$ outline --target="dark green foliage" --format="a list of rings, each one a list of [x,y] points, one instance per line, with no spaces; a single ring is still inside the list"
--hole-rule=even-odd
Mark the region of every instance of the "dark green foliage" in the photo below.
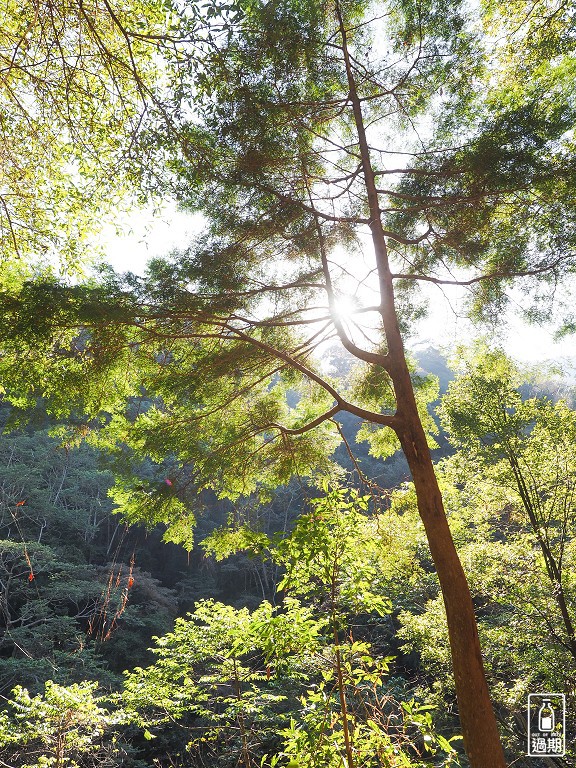
[[[63,683],[93,678],[105,686],[118,683],[115,673],[124,670],[127,659],[145,659],[150,635],[166,628],[178,609],[173,594],[138,568],[131,569],[127,562],[136,550],[136,540],[112,515],[112,502],[107,493],[113,480],[111,473],[99,467],[98,453],[87,446],[72,448],[62,444],[44,430],[35,431],[30,428],[25,432],[5,434],[0,444],[0,577],[2,585],[0,601],[0,685],[5,693],[18,682],[37,692],[47,678]],[[133,587],[128,587],[129,578],[134,578]],[[115,632],[122,625],[123,633]]]
[[[118,673],[136,664],[147,664],[151,658],[147,651],[152,634],[167,632],[176,613],[190,609],[199,598],[221,596],[238,605],[257,604],[264,598],[272,596],[278,568],[238,555],[226,563],[216,563],[197,547],[188,558],[180,548],[162,542],[162,530],[127,529],[113,512],[113,504],[108,494],[113,478],[113,462],[88,445],[72,446],[49,434],[41,407],[37,413],[40,429],[4,433],[0,446],[0,579],[3,587],[0,602],[0,684],[5,694],[18,682],[37,693],[47,678],[63,684],[93,677],[103,686],[118,685]],[[266,508],[254,504],[234,509],[234,517],[270,532],[287,529],[302,502],[299,490],[291,487]],[[201,539],[228,520],[232,508],[205,494],[199,514],[198,532]],[[163,487],[167,469],[148,463],[137,465],[140,481]],[[74,423],[55,428],[65,438],[76,431]],[[0,415],[6,423],[9,409],[2,408]],[[133,556],[137,565],[129,566]]]

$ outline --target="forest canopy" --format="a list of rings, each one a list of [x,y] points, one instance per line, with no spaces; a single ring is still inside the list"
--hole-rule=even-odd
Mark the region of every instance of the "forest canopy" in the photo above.
[[[572,670],[576,653],[572,583],[572,400],[521,389],[522,374],[500,349],[479,346],[459,357],[463,372],[449,387],[437,416],[438,384],[406,349],[426,309],[426,285],[438,292],[466,291],[468,312],[478,322],[503,323],[515,289],[529,297],[528,320],[548,318],[561,285],[569,286],[575,259],[573,14],[564,4],[405,2],[289,0],[99,5],[51,3],[8,9],[1,49],[5,66],[0,107],[7,158],[0,212],[4,241],[0,368],[8,434],[34,420],[70,452],[87,443],[115,478],[109,493],[124,523],[164,528],[163,539],[194,552],[193,528],[214,510],[229,509],[229,524],[209,533],[203,547],[216,560],[244,553],[261,560],[262,600],[258,606],[228,606],[203,593],[192,614],[156,642],[157,662],[131,671],[116,702],[118,723],[152,741],[167,718],[201,723],[206,742],[235,740],[243,765],[406,765],[461,758],[473,768],[504,767],[526,734],[527,721],[517,721],[519,696],[550,681],[573,697],[572,673],[555,678],[533,659],[532,643],[548,641]],[[144,274],[115,272],[103,263],[86,278],[75,273],[92,227],[106,219],[126,192],[145,202],[167,197],[202,216],[204,228],[187,248],[150,261]],[[57,766],[103,750],[77,727],[55,736],[7,714],[2,727],[18,765],[26,765],[26,744],[45,744]],[[40,512],[25,536],[19,520],[28,499],[7,498],[6,568],[25,571],[36,588],[35,562],[68,561],[49,545],[25,543],[43,518]],[[395,703],[388,656],[367,631],[373,625],[406,654],[416,653],[430,689]],[[74,690],[86,728],[102,734],[114,725],[90,683]],[[37,607],[66,612],[72,626],[95,627],[85,584],[75,606],[38,596]],[[18,687],[14,711],[41,712],[71,693],[53,680],[39,699]],[[298,483],[305,489],[281,527],[261,525],[262,513]],[[113,627],[124,615],[135,579],[134,561],[117,575]],[[455,701],[460,733],[436,733],[429,709]],[[367,466],[388,467],[400,451],[404,456],[399,489],[376,481]],[[514,607],[519,594],[544,629],[537,642]],[[284,648],[274,630],[288,618],[295,636]],[[526,575],[526,583],[502,572],[503,561]],[[149,584],[169,616],[171,599]],[[108,618],[100,616],[100,641],[108,640]],[[191,739],[200,762],[205,747]],[[5,595],[7,631],[13,618]],[[57,275],[55,260],[71,271]],[[498,650],[511,642],[508,659]]]

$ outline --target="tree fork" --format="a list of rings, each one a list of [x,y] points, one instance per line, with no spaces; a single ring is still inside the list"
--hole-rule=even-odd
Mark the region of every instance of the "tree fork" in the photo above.
[[[424,525],[431,553],[437,572],[446,611],[455,685],[465,749],[472,768],[507,768],[485,676],[473,603],[467,580],[452,538],[426,438],[417,407],[396,312],[393,280],[389,265],[387,247],[380,214],[379,198],[364,125],[361,105],[348,52],[346,27],[337,1],[336,10],[349,89],[349,96],[355,119],[370,216],[369,222],[378,272],[381,300],[381,313],[388,350],[385,367],[391,378],[397,403],[395,430],[412,474],[419,513]]]

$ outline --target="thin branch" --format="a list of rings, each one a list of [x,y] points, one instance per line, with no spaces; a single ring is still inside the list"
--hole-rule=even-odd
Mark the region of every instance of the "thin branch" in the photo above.
[[[540,266],[530,270],[522,270],[514,272],[506,271],[496,271],[465,280],[453,280],[438,278],[427,275],[422,275],[411,273],[406,274],[400,273],[396,273],[392,275],[392,279],[400,279],[429,282],[434,284],[441,285],[469,286],[484,281],[503,279],[509,279],[519,277],[538,275],[553,270],[569,257],[564,255],[559,257],[551,263]]]
[[[280,430],[284,435],[301,435],[315,428],[324,422],[333,419],[331,418],[343,409],[339,405],[335,405],[326,412],[299,428],[289,428],[277,423],[273,422],[265,426],[265,429],[270,428],[275,428]]]

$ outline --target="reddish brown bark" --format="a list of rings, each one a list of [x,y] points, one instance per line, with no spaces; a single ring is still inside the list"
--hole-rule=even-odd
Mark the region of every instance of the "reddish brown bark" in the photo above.
[[[340,9],[336,3],[336,10],[342,43],[342,50],[357,133],[370,217],[369,221],[379,281],[381,304],[380,308],[388,350],[382,364],[392,380],[397,407],[393,425],[409,465],[415,488],[419,512],[424,525],[443,596],[446,613],[456,691],[465,748],[472,768],[505,768],[506,764],[485,676],[473,603],[466,578],[451,535],[431,457],[417,407],[397,317],[392,276],[390,269],[385,234],[381,219],[379,197],[363,120],[362,109],[348,53],[347,36]]]
[[[506,764],[486,681],[473,604],[466,578],[452,538],[425,436],[414,403],[403,409],[402,424],[397,433],[410,468],[415,487],[419,512],[424,525],[432,556],[438,576],[446,610],[454,677],[464,744],[472,768],[504,768]],[[411,399],[409,393],[400,394],[404,402]]]

